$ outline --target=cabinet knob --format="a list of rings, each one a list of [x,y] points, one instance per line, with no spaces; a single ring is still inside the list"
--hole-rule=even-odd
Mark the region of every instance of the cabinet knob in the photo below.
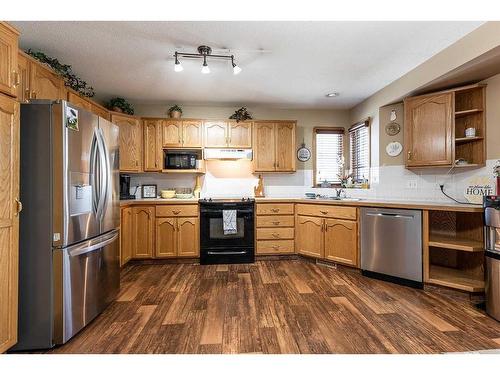
[[[320,213],[322,213],[324,215],[328,214],[328,211],[320,211]]]
[[[408,160],[411,160],[412,158],[412,152],[410,151],[408,151]]]
[[[35,99],[37,98],[37,94],[35,90],[32,90],[31,92],[30,99]]]
[[[173,214],[177,215],[182,211],[176,210],[171,211],[173,212]]]
[[[15,200],[16,204],[17,208],[16,206],[16,211],[15,215],[18,216],[21,211],[22,211],[23,207],[22,203],[19,198],[16,198]]]
[[[280,221],[273,221],[272,223],[275,225],[279,225],[280,223]]]
[[[274,208],[270,210],[274,213],[278,213],[279,211],[279,209],[275,208]]]
[[[277,233],[272,233],[272,235],[274,238],[278,238],[281,236]]]
[[[17,71],[13,71],[14,80],[13,87],[17,87],[21,84],[20,75]]]
[[[273,247],[272,245],[273,249],[277,250],[281,247],[278,245],[273,245]]]

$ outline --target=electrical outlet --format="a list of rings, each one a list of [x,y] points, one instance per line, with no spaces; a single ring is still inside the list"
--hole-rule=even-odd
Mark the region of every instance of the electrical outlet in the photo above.
[[[406,188],[409,189],[417,189],[418,187],[418,183],[416,179],[408,179],[406,182]]]

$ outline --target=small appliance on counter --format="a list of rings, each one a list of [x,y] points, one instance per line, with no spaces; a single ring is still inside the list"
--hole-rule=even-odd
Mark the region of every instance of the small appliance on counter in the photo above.
[[[136,199],[135,195],[130,194],[130,175],[126,174],[120,174],[120,199],[123,200]]]
[[[486,312],[494,318],[500,321],[500,196],[485,196],[483,205],[485,209],[485,246],[486,274],[485,294],[486,296]]]

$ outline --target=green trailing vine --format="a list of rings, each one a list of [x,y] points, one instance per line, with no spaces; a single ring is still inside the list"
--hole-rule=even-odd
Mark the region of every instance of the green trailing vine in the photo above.
[[[134,114],[134,110],[130,103],[129,103],[123,98],[118,97],[111,99],[105,106],[109,109],[115,111],[118,109],[122,112],[127,114],[132,115]]]
[[[27,49],[26,53],[42,63],[47,65],[52,68],[55,72],[63,78],[65,82],[65,86],[69,87],[77,92],[81,95],[87,97],[93,97],[95,94],[93,87],[89,86],[86,81],[83,80],[72,72],[71,66],[66,64],[62,64],[58,59],[49,57],[44,53],[40,51],[36,52],[30,49]]]

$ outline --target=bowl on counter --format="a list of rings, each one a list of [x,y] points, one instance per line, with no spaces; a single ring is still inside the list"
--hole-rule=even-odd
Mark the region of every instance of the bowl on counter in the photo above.
[[[162,199],[171,199],[176,197],[176,193],[175,190],[161,190],[160,194]]]
[[[193,198],[193,194],[191,193],[176,193],[175,196],[176,199],[188,199]]]

